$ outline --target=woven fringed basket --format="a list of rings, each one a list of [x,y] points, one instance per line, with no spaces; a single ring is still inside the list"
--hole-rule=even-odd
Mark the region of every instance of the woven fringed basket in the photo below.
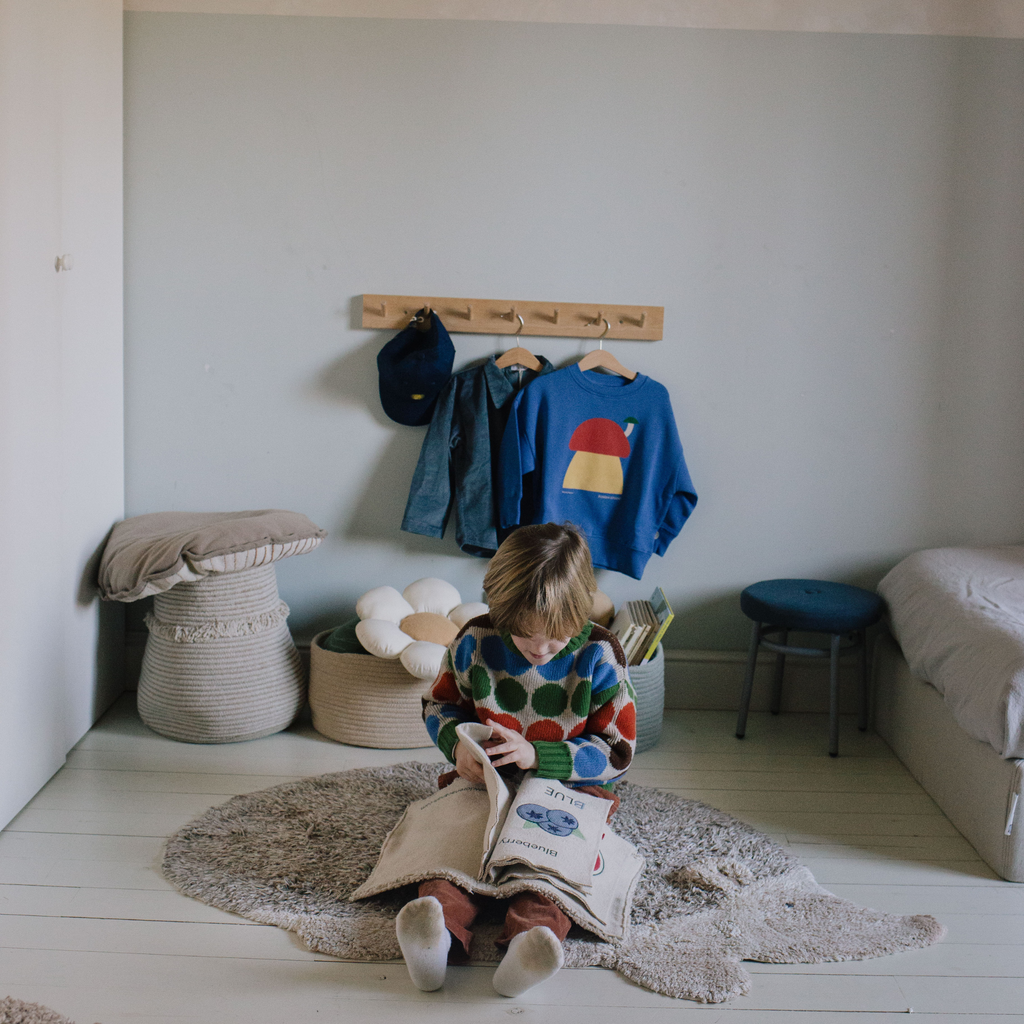
[[[366,747],[394,749],[423,747],[432,745],[422,718],[422,697],[432,686],[433,680],[420,679],[411,675],[398,660],[386,660],[367,654],[339,653],[326,650],[321,644],[331,631],[327,630],[314,637],[311,646],[309,696],[313,727],[323,735],[342,743]]]
[[[149,632],[138,688],[138,705],[141,718],[154,731],[177,740],[196,743],[222,743],[243,741],[276,733],[291,724],[305,700],[305,682],[301,662],[287,626],[288,607],[279,598],[274,564],[238,572],[212,575],[193,583],[181,583],[154,598],[154,612],[145,619]]]
[[[629,677],[636,692],[637,718],[637,732],[636,753],[652,748],[659,742],[662,728],[664,708],[664,652],[660,643],[654,656],[647,662],[629,668]]]

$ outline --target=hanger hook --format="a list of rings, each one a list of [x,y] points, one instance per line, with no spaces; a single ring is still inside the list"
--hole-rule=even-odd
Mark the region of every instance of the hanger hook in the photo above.
[[[519,322],[519,326],[514,333],[518,335],[521,333],[524,327],[524,321],[523,316],[517,313],[515,314]]]
[[[610,329],[610,324],[607,318],[601,317],[604,323],[605,327],[603,332],[599,337],[599,339],[603,339],[608,333]]]

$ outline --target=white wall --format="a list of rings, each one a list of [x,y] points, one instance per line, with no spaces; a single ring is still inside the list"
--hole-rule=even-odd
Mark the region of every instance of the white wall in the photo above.
[[[668,386],[701,504],[665,559],[652,558],[641,584],[604,572],[601,583],[616,601],[664,586],[679,611],[672,647],[742,649],[748,636],[736,594],[754,579],[805,574],[872,585],[901,555],[923,546],[1024,540],[1024,430],[1019,383],[1024,366],[1024,207],[1024,43],[1019,41],[627,27],[129,13],[126,17],[127,511],[288,507],[307,513],[332,533],[318,552],[282,563],[278,575],[298,633],[338,621],[367,587],[440,574],[475,598],[485,565],[442,543],[398,532],[423,430],[391,424],[377,404],[375,354],[388,336],[358,328],[356,299],[364,291],[665,305],[665,341],[609,345],[622,361]],[[456,334],[457,366],[504,347],[498,339]],[[575,342],[534,340],[533,348],[560,363],[583,351]]]
[[[99,606],[82,583],[89,561],[112,523],[123,514],[123,411],[121,274],[121,10],[109,0],[0,0],[0,533],[5,540],[4,581],[0,599],[0,821],[2,827],[63,763],[65,754],[115,696],[119,684],[109,654],[118,639],[117,613],[104,615],[102,645]],[[57,254],[72,253],[74,270],[58,274],[53,267]]]

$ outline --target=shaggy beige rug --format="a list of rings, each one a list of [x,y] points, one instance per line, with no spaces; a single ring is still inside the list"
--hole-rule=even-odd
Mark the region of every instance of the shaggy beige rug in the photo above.
[[[828,893],[783,849],[745,823],[701,803],[642,786],[622,782],[617,790],[623,802],[613,820],[616,831],[639,849],[647,863],[636,888],[630,934],[622,943],[604,943],[575,927],[565,942],[566,967],[605,966],[658,993],[706,1002],[718,1002],[749,991],[750,977],[740,962],[805,963],[862,959],[930,945],[943,937],[945,930],[932,916],[897,916],[866,909]],[[311,949],[349,960],[378,961],[400,958],[393,922],[398,909],[415,894],[411,888],[350,904],[346,898],[371,872],[384,839],[408,803],[434,792],[439,766],[411,762],[389,767],[360,769],[311,778],[238,797],[214,808],[169,838],[163,872],[181,892],[219,908],[295,931]],[[474,962],[493,962],[501,958],[493,942],[501,926],[497,902],[494,917],[481,927],[474,942]]]
[[[0,1024],[74,1024],[68,1018],[46,1007],[33,1003],[28,1003],[9,997],[0,999]]]

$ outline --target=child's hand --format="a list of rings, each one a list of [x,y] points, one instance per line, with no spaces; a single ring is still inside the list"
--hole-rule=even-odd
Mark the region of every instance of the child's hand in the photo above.
[[[501,742],[488,749],[488,753],[492,760],[492,764],[497,767],[513,763],[526,771],[537,767],[539,760],[535,747],[522,735],[489,719],[486,724],[491,726],[493,733]]]
[[[456,746],[454,751],[455,761],[455,769],[460,777],[472,783],[480,784],[484,782],[483,770],[481,764],[472,754],[467,746],[460,741]]]

